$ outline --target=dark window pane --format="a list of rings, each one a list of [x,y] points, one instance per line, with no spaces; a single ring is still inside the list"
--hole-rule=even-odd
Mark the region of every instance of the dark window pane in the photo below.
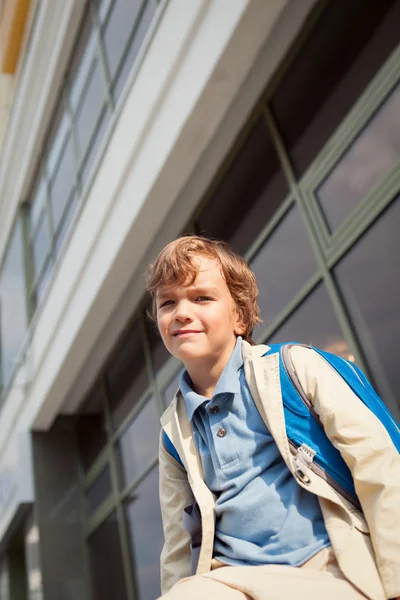
[[[70,132],[70,121],[69,116],[66,114],[63,97],[59,101],[53,119],[52,117],[51,126],[47,141],[46,168],[49,177],[52,177],[62,154],[64,150],[65,144]]]
[[[0,275],[0,342],[1,372],[0,382],[6,387],[16,367],[16,359],[22,347],[26,332],[27,325],[26,295],[24,266],[23,243],[21,221],[18,220],[10,240]]]
[[[259,304],[263,321],[267,327],[272,321],[315,272],[316,268],[316,262],[297,208],[293,207],[280,223],[251,262],[251,267],[255,274],[260,292]]]
[[[371,121],[321,185],[316,193],[329,227],[332,232],[341,225],[361,200],[397,162],[400,156],[400,87],[399,85],[386,101]]]
[[[77,421],[77,439],[83,468],[87,471],[105,446],[107,438],[104,410],[104,399],[102,387],[97,387],[88,399]]]
[[[57,254],[58,254],[63,245],[64,240],[69,230],[74,216],[78,207],[78,197],[76,191],[70,198],[62,219],[59,225],[59,227],[56,233],[55,248]]]
[[[138,600],[153,600],[160,596],[160,556],[164,538],[160,511],[158,487],[158,468],[155,468],[145,480],[135,489],[132,501],[126,505],[126,513],[129,524],[137,593]]]
[[[77,135],[81,154],[84,154],[94,132],[98,125],[105,101],[105,86],[99,64],[96,60],[92,66],[79,107],[77,109],[75,117]]]
[[[109,469],[107,466],[101,473],[94,483],[90,487],[85,493],[86,507],[86,514],[89,519],[97,509],[107,498],[111,492],[111,481]]]
[[[146,319],[146,325],[150,346],[152,359],[152,363],[155,371],[159,370],[171,356],[164,344],[158,331],[157,325],[152,321]]]
[[[33,257],[36,275],[38,275],[42,272],[43,265],[51,250],[51,244],[47,213],[45,213],[42,218],[42,219],[35,232],[32,242]]]
[[[116,0],[104,28],[103,36],[110,75],[113,80],[125,49],[142,5],[142,0]]]
[[[399,317],[400,273],[398,262],[400,251],[399,225],[400,221],[400,195],[357,244],[335,268],[335,273],[361,343],[372,374],[383,399],[399,420],[400,416],[400,380],[399,357],[400,321]]]
[[[32,194],[32,198],[30,206],[30,221],[31,231],[35,228],[40,218],[42,213],[46,206],[46,197],[47,193],[46,189],[47,185],[44,180],[40,179],[40,173],[39,175],[39,180]]]
[[[82,21],[81,27],[77,37],[77,43],[74,49],[71,63],[68,74],[70,83],[70,92],[69,99],[72,110],[75,113],[84,91],[85,86],[94,62],[94,59],[98,51],[97,46],[96,33],[94,30],[92,17],[90,9],[88,9]]]
[[[82,184],[85,184],[91,171],[92,165],[94,164],[95,160],[98,155],[98,151],[104,139],[104,134],[105,134],[111,113],[108,107],[104,107],[95,128],[94,135],[86,152],[86,155],[81,166],[81,180]]]
[[[88,540],[88,551],[91,574],[92,590],[92,600],[109,600],[113,598],[120,600],[127,600],[123,566],[123,561],[118,531],[118,525],[115,511],[95,532]]]
[[[57,228],[61,219],[68,201],[75,191],[76,169],[72,139],[70,135],[67,140],[63,149],[61,158],[51,182],[50,189],[52,212],[54,227]]]
[[[180,383],[180,377],[182,372],[181,368],[172,378],[162,392],[162,396],[164,405],[166,407],[170,404],[174,397],[179,387]]]
[[[342,334],[327,293],[323,286],[319,284],[318,288],[311,293],[285,322],[267,341],[268,344],[290,341],[295,341],[311,345],[351,360],[355,360],[351,354],[347,343],[344,339]]]
[[[398,25],[400,18],[400,2],[393,0],[383,0],[379,2],[372,0],[336,0],[330,3],[297,57],[290,67],[272,99],[272,106],[285,142],[290,151],[296,171],[301,176],[349,111],[399,42]]]
[[[113,86],[114,99],[117,100],[122,92],[126,79],[127,79],[144,40],[146,34],[153,19],[157,5],[157,0],[148,0],[135,30],[133,38],[130,43],[129,48],[120,68],[117,73]]]
[[[122,480],[124,486],[130,483],[158,456],[158,449],[160,426],[159,417],[154,399],[150,398],[146,403],[134,420],[120,439],[118,446]]]
[[[281,170],[278,159],[267,131],[263,119],[260,119],[251,132],[227,173],[198,220],[197,224],[201,233],[209,237],[216,237],[229,241],[234,248],[241,254],[245,252],[285,198],[288,192],[288,188]]]
[[[107,375],[110,397],[113,424],[114,428],[118,428],[133,407],[145,391],[149,384],[145,361],[145,356],[138,325],[135,325],[130,332]]]

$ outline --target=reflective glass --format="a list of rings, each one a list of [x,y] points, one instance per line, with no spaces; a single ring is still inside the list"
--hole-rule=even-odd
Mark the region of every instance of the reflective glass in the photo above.
[[[51,181],[50,190],[52,212],[54,229],[57,228],[61,219],[67,203],[75,189],[76,175],[76,169],[72,139],[69,136],[63,149],[63,152],[55,173]]]
[[[344,339],[324,285],[319,285],[301,304],[289,317],[283,324],[266,342],[269,344],[291,341],[295,341],[314,346],[333,353],[348,359],[355,360],[351,354],[347,343]]]
[[[174,397],[179,387],[180,383],[180,377],[183,369],[179,369],[178,371],[172,378],[162,392],[162,396],[164,405],[166,407],[170,404]]]
[[[145,404],[128,428],[121,437],[118,446],[123,486],[133,482],[136,478],[158,455],[158,449],[160,426],[159,417],[154,399],[152,396]]]
[[[37,183],[33,192],[30,205],[30,218],[31,230],[32,232],[38,222],[41,215],[46,206],[47,185],[44,180],[40,178],[40,174],[39,174]]]
[[[152,364],[155,371],[159,370],[171,356],[164,344],[158,331],[157,326],[154,322],[146,318],[146,326],[150,347],[152,359]]]
[[[108,465],[101,473],[92,485],[87,490],[85,493],[86,515],[89,519],[94,513],[108,497],[111,493],[111,479]]]
[[[94,133],[81,166],[81,181],[83,186],[85,184],[91,171],[91,168],[95,160],[98,155],[98,151],[104,138],[104,136],[109,120],[111,112],[107,106],[103,108],[95,128]]]
[[[317,197],[321,206],[329,228],[332,232],[343,223],[359,202],[400,159],[400,85],[393,92],[349,149],[340,160],[316,192]]]
[[[86,472],[105,446],[107,439],[107,432],[105,420],[104,405],[104,394],[101,383],[90,395],[77,419],[77,438],[79,451],[83,468]]]
[[[81,155],[83,155],[89,143],[97,125],[105,103],[105,86],[99,63],[95,61],[90,72],[79,106],[76,111],[75,118],[76,128]]]
[[[288,187],[283,175],[275,150],[266,128],[265,121],[261,118],[255,125],[234,160],[227,173],[223,178],[197,222],[199,232],[207,236],[227,240],[239,253],[243,255],[276,211],[288,193]]]
[[[52,177],[65,147],[66,140],[70,133],[70,121],[69,116],[66,112],[63,97],[61,97],[57,106],[54,116],[52,120],[50,132],[47,141],[46,166],[47,173],[50,178]]]
[[[372,0],[337,0],[329,3],[295,59],[291,64],[272,99],[272,107],[285,143],[289,150],[296,172],[300,178],[353,106],[367,86],[399,43],[398,26],[400,18],[400,3],[395,0],[386,0],[379,2]]]
[[[250,265],[256,276],[260,293],[259,304],[262,318],[265,326],[268,326],[271,322],[290,301],[316,271],[316,261],[297,207],[293,206],[289,211],[270,236],[251,262]]]
[[[91,574],[91,582],[92,600],[109,600],[114,598],[120,600],[127,600],[123,563],[121,548],[118,529],[118,523],[116,514],[114,511],[96,530],[87,540],[89,561]]]
[[[129,525],[137,594],[138,600],[153,600],[160,596],[160,555],[164,540],[159,501],[158,482],[158,467],[156,467],[134,491],[132,501],[126,504],[126,514]]]
[[[72,61],[68,72],[70,84],[70,92],[69,99],[73,113],[75,112],[87,83],[88,78],[92,68],[97,52],[97,42],[90,9],[88,9],[82,23],[81,28],[77,37],[77,44],[74,49]]]
[[[36,276],[40,274],[44,263],[51,251],[51,239],[49,229],[47,211],[43,216],[41,221],[36,230],[32,242],[33,256]]]
[[[65,238],[68,232],[74,216],[78,207],[78,196],[76,190],[71,197],[70,197],[61,222],[56,233],[55,246],[57,256],[60,250],[63,245]]]
[[[119,427],[145,391],[149,384],[148,375],[146,367],[144,350],[138,325],[136,323],[130,331],[107,374],[113,425],[115,429]]]
[[[104,43],[111,80],[113,80],[132,32],[144,0],[116,0],[104,27],[103,36]]]
[[[399,316],[400,274],[399,266],[400,246],[399,228],[400,218],[400,195],[380,218],[364,235],[335,268],[335,274],[360,341],[371,372],[378,389],[383,399],[400,421],[400,401],[399,397],[400,381],[399,356],[400,322]]]
[[[117,100],[122,92],[124,85],[132,69],[132,67],[141,47],[154,15],[157,7],[157,0],[147,0],[146,5],[129,46],[126,56],[124,58],[120,69],[117,73],[113,86],[114,99]]]
[[[0,276],[0,333],[1,379],[3,386],[7,386],[15,368],[17,356],[21,350],[27,327],[27,315],[23,247],[22,228],[21,221],[18,220],[11,237]]]

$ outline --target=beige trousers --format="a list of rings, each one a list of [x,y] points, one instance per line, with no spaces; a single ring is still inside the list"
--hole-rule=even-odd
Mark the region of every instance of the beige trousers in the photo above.
[[[241,567],[227,566],[222,566],[202,575],[193,576],[182,580],[175,585],[168,593],[163,596],[163,600],[285,600],[289,599],[302,600],[366,600],[365,596],[346,580],[340,570],[331,548],[322,550],[299,568],[274,565]]]

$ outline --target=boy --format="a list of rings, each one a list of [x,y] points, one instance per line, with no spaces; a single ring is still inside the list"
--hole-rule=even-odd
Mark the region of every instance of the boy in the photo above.
[[[248,266],[227,244],[196,236],[186,236],[168,244],[148,270],[148,289],[153,299],[153,315],[167,350],[185,364],[178,393],[163,415],[160,449],[160,499],[165,539],[161,560],[162,590],[168,599],[251,600],[283,599],[288,597],[351,600],[383,600],[400,596],[400,459],[385,428],[354,394],[341,377],[313,349],[294,345],[290,351],[291,362],[303,389],[312,403],[332,444],[339,450],[352,473],[363,513],[357,510],[322,478],[314,474],[300,478],[296,475],[285,431],[277,354],[265,355],[267,347],[253,345],[251,334],[259,319],[256,279]],[[195,560],[193,577],[191,549]]]

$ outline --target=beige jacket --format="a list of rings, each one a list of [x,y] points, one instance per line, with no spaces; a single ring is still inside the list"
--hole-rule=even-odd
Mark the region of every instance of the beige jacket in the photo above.
[[[243,341],[243,353],[245,376],[257,408],[274,439],[286,464],[301,486],[318,495],[327,530],[339,565],[345,576],[371,600],[383,600],[400,596],[400,457],[384,427],[323,358],[315,352],[302,346],[293,346],[290,351],[291,362],[303,388],[319,416],[329,438],[342,455],[352,473],[364,515],[357,510],[322,478],[311,472],[308,485],[296,476],[293,459],[286,435],[279,377],[279,358],[277,354],[263,356],[269,347],[263,346],[252,346]],[[196,499],[200,509],[202,520],[202,540],[196,574],[210,571],[213,552],[215,517],[215,498],[204,482],[201,462],[194,443],[183,398],[178,394],[161,418],[162,426],[177,450],[185,468],[181,467],[160,444],[160,498],[165,540],[161,558],[162,589],[164,593],[182,578],[191,575],[191,560],[190,537],[183,527],[182,511]]]

